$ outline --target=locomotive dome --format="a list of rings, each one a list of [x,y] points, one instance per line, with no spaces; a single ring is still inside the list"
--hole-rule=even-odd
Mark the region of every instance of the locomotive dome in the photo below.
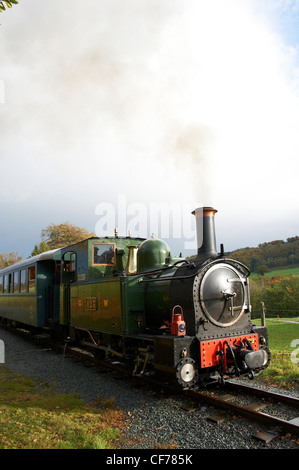
[[[166,261],[166,258],[170,256],[170,249],[166,242],[155,237],[155,234],[149,239],[145,240],[139,247],[137,257],[137,271],[140,272],[147,271],[160,268],[164,266]]]

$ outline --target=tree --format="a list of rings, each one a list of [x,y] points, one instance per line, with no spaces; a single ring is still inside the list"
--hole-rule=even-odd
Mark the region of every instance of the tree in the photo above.
[[[40,245],[45,242],[49,249],[59,248],[73,244],[81,241],[87,238],[93,237],[96,235],[89,232],[85,229],[71,224],[67,222],[58,225],[52,224],[48,225],[47,229],[43,229],[41,233],[42,241]]]
[[[290,278],[286,278],[272,283],[266,288],[264,293],[263,298],[265,305],[268,310],[276,313],[282,315],[285,313],[289,315],[293,312],[298,312],[299,298],[299,278],[293,276]]]
[[[292,276],[288,278],[275,278],[271,279],[260,278],[256,280],[249,279],[250,287],[250,293],[253,319],[260,316],[261,308],[261,302],[264,302],[268,316],[274,316],[278,314],[280,316],[298,316],[299,307],[299,278],[296,276]]]
[[[269,269],[285,267],[291,265],[295,266],[299,264],[299,236],[295,236],[287,239],[287,243],[282,240],[276,240],[269,242],[265,242],[258,245],[258,248],[246,248],[237,250],[229,254],[231,258],[239,260],[249,267],[252,272],[258,272],[266,266]]]
[[[16,0],[2,0],[4,1],[0,1],[0,12],[5,11],[5,10],[7,6],[9,8],[11,8],[13,4],[16,4],[20,3]],[[4,6],[6,5],[6,7]]]
[[[49,251],[50,249],[49,245],[44,241],[42,241],[38,244],[36,244],[31,254],[32,257],[44,252]]]
[[[22,257],[17,255],[19,254],[16,252],[9,252],[11,253],[6,253],[0,254],[0,269],[2,269],[12,265],[22,260]]]
[[[269,270],[267,266],[265,265],[260,265],[258,266],[257,266],[254,272],[263,276],[265,272],[268,272]]]

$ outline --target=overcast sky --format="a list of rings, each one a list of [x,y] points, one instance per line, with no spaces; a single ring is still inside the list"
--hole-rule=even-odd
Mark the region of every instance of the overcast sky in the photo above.
[[[161,227],[153,222],[155,208],[177,206],[180,222],[174,229],[169,223],[169,243],[175,256],[186,247],[186,239],[193,229],[191,212],[199,203],[218,209],[216,217],[217,246],[221,243],[229,250],[299,235],[298,199],[299,153],[299,1],[285,0],[102,0],[20,0],[19,4],[0,14],[0,252],[18,251],[25,258],[40,240],[41,230],[51,223],[69,222],[103,234],[113,223],[140,236],[149,236],[154,228],[157,236],[163,235]]]

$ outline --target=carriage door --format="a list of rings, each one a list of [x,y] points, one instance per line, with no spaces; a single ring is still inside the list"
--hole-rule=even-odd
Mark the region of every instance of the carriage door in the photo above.
[[[64,323],[69,324],[71,319],[70,296],[70,284],[76,281],[76,253],[71,251],[64,253],[62,260],[62,280],[63,290],[62,288],[63,298],[62,306],[63,308],[63,319]]]

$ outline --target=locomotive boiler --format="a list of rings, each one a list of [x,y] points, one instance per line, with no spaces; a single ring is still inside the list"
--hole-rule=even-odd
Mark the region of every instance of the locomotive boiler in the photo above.
[[[154,237],[147,239],[114,236],[102,238],[94,237],[75,244],[30,258],[0,271],[0,321],[48,331],[54,336],[64,340],[73,341],[93,351],[95,355],[107,360],[116,358],[131,367],[134,374],[155,373],[186,388],[196,387],[213,381],[246,374],[251,378],[270,363],[266,326],[256,327],[251,321],[250,297],[248,280],[249,272],[244,265],[225,256],[222,248],[217,254],[214,221],[216,209],[207,207],[196,209],[193,213],[196,219],[198,246],[197,255],[190,259],[172,258],[168,245],[163,241]]]

